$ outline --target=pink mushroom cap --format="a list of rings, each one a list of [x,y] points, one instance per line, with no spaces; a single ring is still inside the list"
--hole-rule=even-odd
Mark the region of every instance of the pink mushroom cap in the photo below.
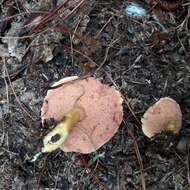
[[[143,132],[146,136],[150,138],[157,134],[162,132],[162,131],[166,130],[168,124],[171,122],[175,124],[175,128],[173,131],[174,134],[178,133],[181,128],[182,122],[182,115],[180,107],[175,100],[171,99],[172,98],[164,97],[166,98],[162,98],[147,110],[141,120],[142,124],[142,128]]]
[[[64,83],[66,83],[60,87],[48,91],[46,96],[41,110],[41,114],[42,122],[46,119],[50,118],[54,118],[56,121],[60,121],[63,117],[65,113],[69,111],[76,106],[82,109],[81,113],[82,117],[80,121],[73,127],[69,135],[65,141],[60,148],[67,152],[72,152],[89,153],[95,151],[112,138],[117,131],[122,121],[123,117],[122,101],[121,94],[114,87],[110,87],[106,85],[101,83],[99,79],[91,77],[85,79],[77,80],[67,83],[65,82],[71,81],[79,77],[67,77],[55,83],[53,86]]]

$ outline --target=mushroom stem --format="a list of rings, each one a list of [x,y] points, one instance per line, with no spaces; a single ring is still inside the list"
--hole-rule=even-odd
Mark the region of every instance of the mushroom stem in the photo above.
[[[70,133],[71,130],[75,123],[77,123],[80,119],[81,115],[80,113],[80,109],[76,108],[74,108],[65,114],[61,122],[58,123],[55,128],[44,137],[43,142],[44,147],[42,148],[42,152],[51,152],[55,150],[61,146],[64,142]]]
[[[174,121],[169,121],[166,126],[165,131],[175,131],[176,129],[176,122]]]

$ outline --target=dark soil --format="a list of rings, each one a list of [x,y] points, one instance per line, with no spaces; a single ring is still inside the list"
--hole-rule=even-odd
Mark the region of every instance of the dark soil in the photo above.
[[[0,148],[0,190],[46,190],[50,189],[63,190],[93,190],[97,189],[128,190],[138,189],[157,190],[185,190],[190,188],[189,157],[189,152],[185,145],[177,149],[177,144],[182,141],[188,146],[190,141],[190,20],[190,5],[188,0],[182,0],[180,6],[171,12],[162,9],[159,4],[153,8],[149,0],[135,1],[147,11],[145,16],[131,16],[124,11],[131,1],[125,0],[87,0],[80,6],[81,0],[71,0],[61,9],[51,16],[46,23],[40,22],[39,26],[32,22],[40,15],[28,11],[46,11],[46,13],[39,13],[44,17],[57,9],[65,1],[61,0],[53,1],[43,0],[43,2],[36,0],[13,0],[1,2],[0,25],[0,36],[15,36],[16,38],[1,39],[0,44]],[[115,136],[107,143],[95,152],[87,155],[82,155],[78,153],[66,153],[60,150],[47,154],[42,155],[34,164],[29,161],[41,148],[41,140],[46,129],[41,123],[40,110],[48,88],[56,81],[67,76],[84,76],[88,74],[95,77],[102,78],[102,82],[109,85],[114,85],[125,96],[124,107],[124,120]],[[142,133],[140,119],[145,111],[149,107],[162,97],[171,97],[179,103],[183,114],[183,124],[182,129],[178,135],[162,134],[150,140]],[[89,167],[88,161],[101,153],[105,154]],[[170,4],[178,1],[170,0]],[[72,6],[68,3],[76,4]]]

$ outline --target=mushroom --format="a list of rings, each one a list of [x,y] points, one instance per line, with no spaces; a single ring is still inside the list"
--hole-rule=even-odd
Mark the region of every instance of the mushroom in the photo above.
[[[164,97],[166,98],[162,98],[147,110],[141,120],[142,124],[142,129],[145,135],[150,138],[157,134],[162,132],[163,131],[171,131],[175,134],[178,133],[181,128],[182,122],[182,115],[181,110],[179,104],[177,104],[175,100],[171,99],[172,98]]]
[[[89,153],[95,151],[112,138],[117,131],[122,121],[123,116],[122,105],[122,101],[121,94],[114,87],[110,87],[106,85],[101,83],[99,79],[97,79],[90,77],[84,79],[80,79],[77,77],[68,77],[61,80],[54,84],[52,89],[48,90],[46,97],[45,97],[41,112],[42,124],[45,119],[53,118],[58,123],[54,129],[44,137],[43,141],[44,147],[42,148],[42,152],[50,152],[58,148],[60,148],[67,152],[72,152]]]

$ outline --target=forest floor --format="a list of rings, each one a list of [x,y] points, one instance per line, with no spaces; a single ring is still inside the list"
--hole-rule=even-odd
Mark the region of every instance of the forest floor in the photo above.
[[[0,112],[0,190],[90,190],[102,189],[109,190],[137,190],[141,189],[154,190],[183,190],[190,189],[189,154],[188,148],[190,140],[190,20],[190,4],[188,0],[155,1],[145,0],[141,1],[117,0],[32,0],[3,0],[0,5]],[[120,91],[125,99],[123,104],[124,110],[124,119],[118,131],[112,139],[95,152],[90,154],[66,153],[61,150],[57,150],[49,154],[45,154],[32,164],[29,159],[40,150],[40,142],[42,135],[43,127],[41,123],[40,112],[42,104],[48,88],[55,82],[65,77],[76,75],[82,77],[86,75],[102,78],[103,83],[114,86]],[[180,106],[183,114],[183,124],[180,133],[176,135],[169,134],[162,134],[150,139],[143,134],[140,120],[146,110],[162,97],[170,97],[176,100]],[[89,166],[87,162],[95,157],[99,156],[95,163]],[[182,147],[176,146],[181,142],[186,144]]]

